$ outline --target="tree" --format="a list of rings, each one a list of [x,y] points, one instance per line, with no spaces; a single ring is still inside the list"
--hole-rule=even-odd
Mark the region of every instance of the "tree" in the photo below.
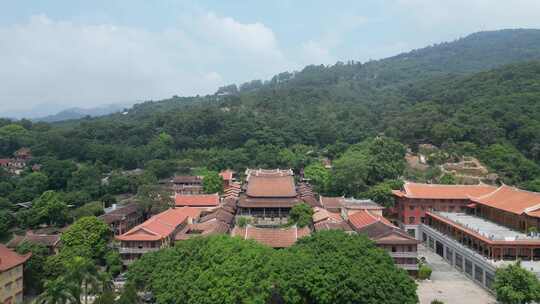
[[[122,266],[123,266],[119,253],[111,250],[105,255],[105,260],[107,268],[107,272],[112,276],[115,276],[119,274],[122,270]]]
[[[203,238],[197,238],[184,241],[171,248],[144,255],[129,267],[127,276],[129,284],[133,284],[139,290],[147,290],[152,292],[156,299],[156,303],[174,303],[181,299],[183,303],[265,303],[271,294],[273,279],[271,278],[274,267],[271,262],[273,255],[273,249],[254,242],[222,235]]]
[[[134,285],[130,283],[129,283],[127,284],[126,284],[122,293],[116,304],[134,304],[139,303],[139,300]]]
[[[298,240],[295,245],[284,251],[280,251],[274,265],[278,274],[275,282],[276,290],[282,297],[285,303],[319,303],[324,304],[341,303],[418,303],[418,298],[416,294],[416,284],[405,271],[396,268],[392,259],[385,251],[377,248],[373,242],[363,235],[349,235],[342,231],[331,230],[316,233]],[[339,261],[339,267],[336,267],[336,261]]]
[[[8,234],[10,228],[12,227],[13,223],[12,217],[7,210],[0,210],[0,238],[4,238],[9,235]]]
[[[81,296],[84,295],[84,303],[88,304],[88,296],[91,289],[98,285],[98,271],[93,261],[87,258],[79,256],[75,256],[65,262],[66,270],[65,279],[71,283],[69,289],[72,296],[76,301],[76,303],[80,303]]]
[[[47,247],[43,245],[34,243],[27,242],[25,241],[17,246],[16,251],[20,254],[32,253],[31,257],[24,265],[24,288],[26,293],[34,294],[38,294],[42,292],[43,286],[44,281],[46,277],[44,273],[44,264],[49,252]]]
[[[97,260],[103,260],[107,251],[107,240],[108,242],[110,232],[108,226],[100,220],[93,216],[81,218],[74,222],[61,236],[62,246],[60,254],[65,256],[72,257],[77,256]]]
[[[17,203],[26,202],[32,200],[42,194],[48,187],[48,180],[47,176],[42,173],[36,172],[27,175],[21,178],[17,184],[15,191],[10,194],[10,200]]]
[[[328,231],[317,233],[299,240],[296,245],[284,250],[277,251],[252,241],[222,235],[203,238],[194,238],[180,243],[174,247],[145,255],[129,267],[127,281],[138,289],[152,292],[158,303],[175,303],[180,299],[185,303],[268,303],[271,298],[281,298],[284,303],[397,303],[417,303],[416,285],[404,270],[397,268],[389,255],[364,236],[350,235],[340,231]]]
[[[223,191],[223,180],[219,173],[215,171],[208,171],[204,174],[203,179],[203,188],[205,193],[222,193]]]
[[[313,210],[309,205],[305,203],[301,203],[296,205],[292,207],[289,216],[290,216],[291,224],[295,224],[299,227],[304,227],[310,225],[312,222]]]
[[[68,208],[66,203],[62,201],[58,193],[51,190],[45,192],[36,200],[32,206],[32,210],[35,210],[35,213],[39,219],[39,223],[46,223],[52,225],[62,226],[66,224],[68,220]]]
[[[502,267],[497,269],[493,286],[494,292],[495,290],[497,300],[506,304],[522,304],[536,302],[540,301],[540,283],[536,275],[521,267],[519,260],[517,263]]]
[[[316,192],[323,194],[329,191],[331,183],[331,175],[329,170],[324,167],[320,162],[316,162],[304,168],[304,178],[309,179],[310,184],[314,186]]]
[[[73,217],[76,219],[89,216],[99,216],[103,214],[104,213],[103,204],[103,203],[98,201],[94,201],[86,204],[76,209],[72,212]]]
[[[441,177],[439,179],[439,183],[441,184],[452,185],[457,184],[457,182],[455,176],[451,174],[446,173]]]
[[[383,206],[387,208],[394,206],[394,197],[392,193],[392,187],[388,183],[384,182],[376,185],[370,188],[364,195],[366,197]]]
[[[113,292],[111,291],[107,291],[98,296],[94,302],[94,304],[115,304],[115,296]],[[134,301],[133,303],[135,303]]]
[[[58,278],[45,282],[44,287],[44,292],[36,298],[35,303],[40,304],[63,304],[72,303],[72,301],[76,301],[69,292],[69,284],[62,278]]]
[[[87,165],[82,165],[73,173],[71,178],[68,182],[68,191],[83,191],[89,194],[93,198],[99,198],[101,191],[101,174],[97,167],[92,165],[86,164]]]
[[[73,161],[65,160],[59,160],[52,158],[48,158],[41,162],[41,171],[48,176],[49,188],[53,190],[61,190],[66,188],[68,181],[71,177],[73,173],[77,170],[77,167]]]

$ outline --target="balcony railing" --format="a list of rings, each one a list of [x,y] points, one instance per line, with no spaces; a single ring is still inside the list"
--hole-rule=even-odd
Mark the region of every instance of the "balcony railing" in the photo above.
[[[137,248],[123,247],[119,247],[118,249],[120,254],[143,254],[149,252],[157,251],[161,248],[152,247],[144,248]]]
[[[417,252],[389,252],[390,256],[396,258],[417,258],[418,254]]]

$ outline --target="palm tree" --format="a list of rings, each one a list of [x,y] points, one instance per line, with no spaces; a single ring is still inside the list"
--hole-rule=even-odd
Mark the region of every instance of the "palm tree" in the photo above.
[[[44,287],[44,292],[37,297],[34,301],[35,304],[64,304],[72,302],[73,297],[69,291],[69,285],[61,277],[56,279],[45,282]]]
[[[77,304],[81,304],[81,296],[84,292],[84,304],[88,303],[88,296],[89,290],[98,284],[98,274],[97,269],[93,261],[89,259],[82,257],[76,256],[66,265],[67,271],[66,279],[73,283],[70,289],[71,293]]]

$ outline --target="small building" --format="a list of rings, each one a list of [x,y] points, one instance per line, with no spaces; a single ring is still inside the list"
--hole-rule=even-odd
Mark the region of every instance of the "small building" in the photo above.
[[[341,203],[341,214],[343,218],[347,219],[351,215],[359,211],[365,210],[369,210],[373,214],[377,216],[383,216],[384,207],[376,203],[369,199],[344,198]]]
[[[128,231],[137,225],[143,222],[144,218],[143,212],[140,207],[137,203],[129,203],[129,204],[122,206],[113,205],[112,209],[108,212],[98,217],[109,226],[114,235],[120,235]]]
[[[467,205],[471,203],[470,197],[479,197],[490,193],[498,189],[493,186],[483,184],[475,185],[450,185],[426,184],[406,182],[401,190],[392,190],[396,202],[397,218],[402,228],[412,235],[419,239],[418,226],[426,220],[426,211],[431,210],[454,212],[464,212],[468,209]]]
[[[223,184],[224,188],[226,188],[230,186],[231,184],[235,182],[235,176],[236,172],[232,170],[228,169],[227,170],[221,171],[219,174],[223,180]]]
[[[53,255],[58,253],[61,238],[61,234],[37,234],[32,231],[27,231],[25,235],[16,235],[6,244],[8,248],[15,250],[21,243],[27,242],[33,244],[43,245],[43,246],[47,247],[49,255]]]
[[[172,181],[173,185],[174,191],[179,194],[199,194],[203,193],[203,186],[202,182],[203,178],[200,176],[175,176]]]
[[[6,247],[6,246],[0,243],[0,303],[7,304],[16,304],[23,303],[23,264],[31,257],[31,253],[20,255]]]
[[[315,231],[334,230],[342,230],[346,232],[351,232],[353,231],[349,224],[343,218],[339,213],[331,212],[323,208],[315,207],[314,212],[312,217],[314,229]]]
[[[165,211],[152,217],[143,223],[135,227],[123,234],[115,237],[116,240],[120,242],[119,248],[119,252],[125,265],[128,265],[145,253],[160,250],[158,249],[169,247],[175,240],[177,233],[182,230],[185,226],[193,223],[194,219],[198,218],[201,212],[199,208],[182,207],[184,208],[172,208]]]
[[[322,196],[323,195],[319,196],[319,202],[322,207],[323,208],[331,212],[341,212],[342,203],[344,199],[344,197],[330,197]]]
[[[286,248],[295,244],[298,239],[310,235],[311,231],[308,227],[299,228],[295,226],[287,228],[264,228],[248,225],[244,227],[235,226],[230,235],[234,237],[239,237],[246,240],[250,239],[273,248]]]
[[[297,204],[301,203],[301,200],[297,197],[297,193],[292,170],[282,170],[278,169],[272,170],[256,169],[258,170],[248,169],[246,172],[246,190],[245,194],[240,195],[238,203],[238,215],[251,218],[252,222],[257,225],[265,225],[269,226],[286,224],[288,220],[288,216],[291,208]]]
[[[365,235],[376,243],[377,246],[387,251],[394,260],[395,264],[399,267],[408,271],[409,273],[414,274],[418,271],[417,256],[417,246],[419,242],[415,239],[383,217],[375,214],[369,210],[360,210],[349,216],[348,221],[350,225],[357,233]]]
[[[220,204],[220,198],[218,193],[210,194],[180,194],[176,193],[175,196],[175,207],[191,207],[205,209],[210,209],[217,208]]]

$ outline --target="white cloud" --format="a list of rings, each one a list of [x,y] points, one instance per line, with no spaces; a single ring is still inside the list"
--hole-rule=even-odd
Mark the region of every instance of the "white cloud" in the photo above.
[[[432,30],[438,27],[446,28],[453,28],[468,32],[483,30],[489,30],[505,28],[528,27],[540,25],[540,20],[539,16],[540,8],[540,1],[536,0],[450,0],[392,0],[400,14],[404,16],[409,16],[413,22],[420,25],[425,29]]]
[[[266,78],[293,65],[286,60],[271,29],[260,23],[244,24],[227,17],[221,17],[212,13],[190,16],[190,22],[180,22],[177,27],[157,32],[136,28],[104,24],[92,25],[53,20],[44,15],[32,17],[27,23],[0,28],[0,113],[11,109],[30,108],[38,104],[53,103],[74,106],[92,106],[109,103],[162,98],[174,95],[188,95],[212,93],[221,85],[253,78]]]

